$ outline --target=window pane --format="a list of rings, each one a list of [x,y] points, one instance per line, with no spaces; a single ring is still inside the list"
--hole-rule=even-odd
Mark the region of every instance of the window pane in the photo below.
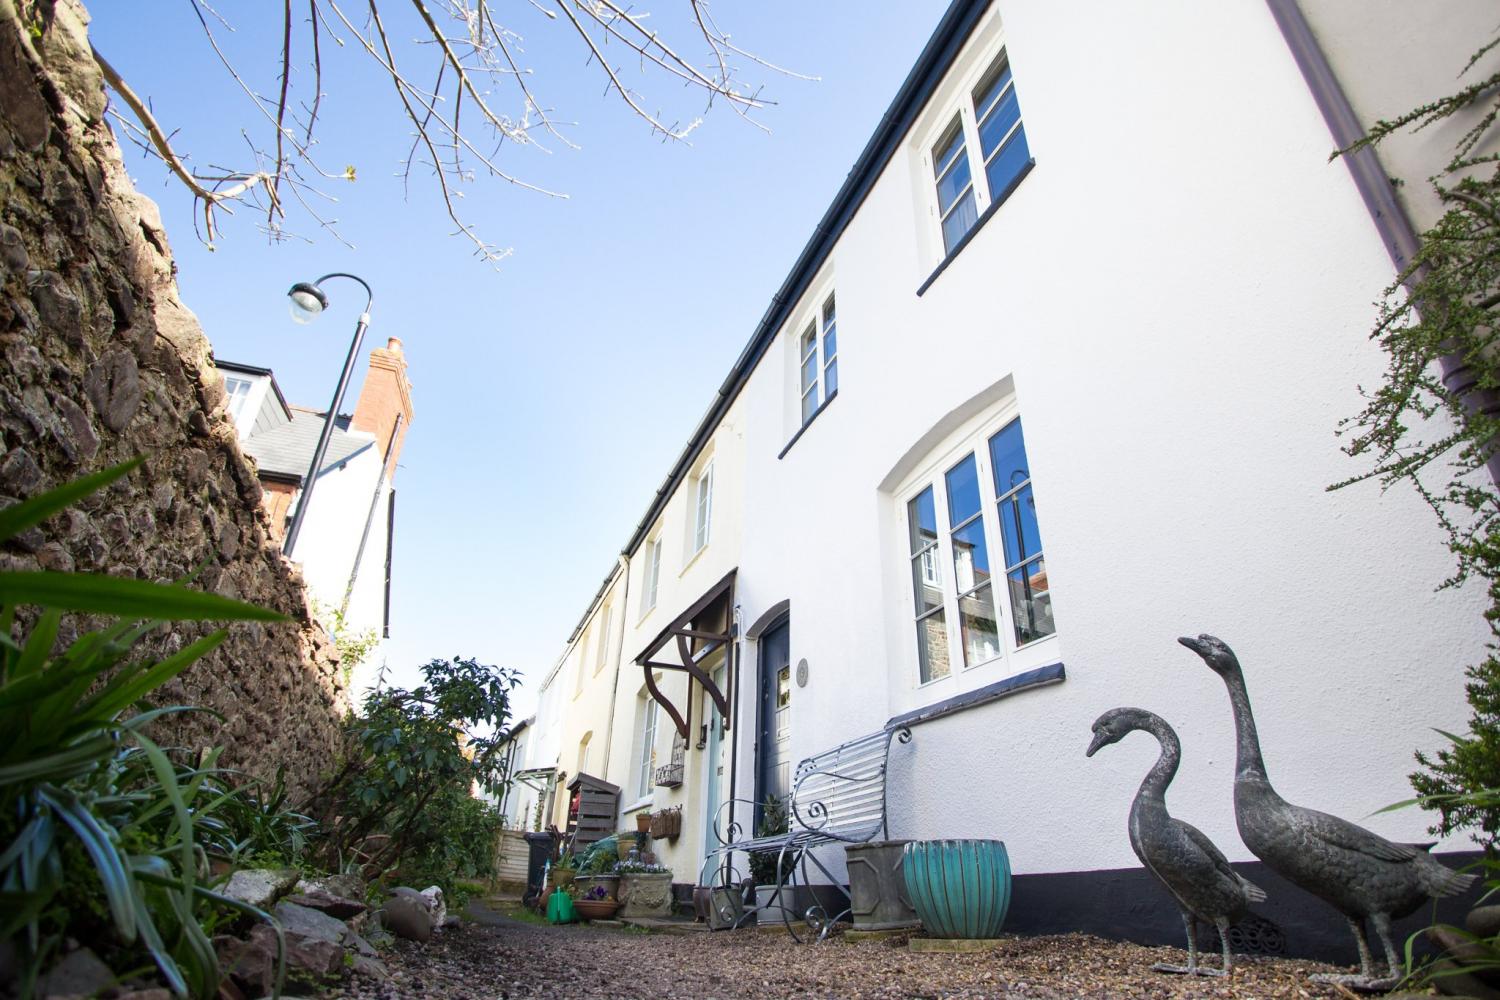
[[[997,100],[1011,82],[1013,76],[1007,62],[1001,67],[1000,71],[989,77],[974,94],[976,120],[982,124],[991,112]],[[986,146],[986,153],[993,146]]]
[[[959,119],[955,117],[948,131],[933,149],[934,176],[940,177],[960,158],[963,151],[963,133]]]
[[[942,606],[943,598],[941,571],[935,546],[912,558],[913,589],[915,600],[915,614],[919,616]]]
[[[998,200],[1031,159],[1023,125],[1017,129],[1011,138],[1000,151],[995,154],[986,167],[986,176],[992,198]]]
[[[937,534],[933,488],[929,487],[908,503],[908,511],[910,546],[910,553],[914,555],[928,546],[937,543]]]
[[[808,355],[801,363],[801,389],[805,393],[810,389],[815,389],[817,366],[817,360],[815,355]]]
[[[1000,506],[1000,514],[1007,567],[1013,566],[1042,551],[1037,522],[1032,488],[1029,484],[1012,497],[1002,502]]]
[[[945,249],[945,253],[951,253],[962,238],[978,219],[973,190],[969,189],[959,203],[942,223]]]
[[[950,672],[945,616],[943,611],[939,611],[916,622],[921,682],[925,682],[948,676]]]
[[[981,143],[981,153],[987,161],[991,154],[1010,130],[1020,119],[1020,114],[1015,89],[1011,88],[994,104],[987,117],[980,118],[978,127]],[[992,100],[1000,94],[992,92],[985,96]],[[1009,70],[1002,75],[1005,80],[1009,81]]]
[[[944,174],[938,175],[937,186],[940,215],[947,215],[950,209],[970,185],[972,177],[967,156],[962,155]]]
[[[827,363],[824,374],[824,381],[825,395],[830,397],[838,390],[838,367],[836,358]]]
[[[801,337],[800,346],[801,357],[805,360],[811,355],[815,353],[816,347],[816,327],[810,326]]]
[[[959,592],[968,590],[989,579],[990,571],[982,519],[976,518],[951,535],[953,553],[955,585]]]
[[[945,479],[947,489],[950,520],[950,527],[955,527],[979,512],[981,505],[975,457],[972,453],[947,472]]]
[[[808,422],[817,410],[818,406],[818,396],[815,385],[802,397],[802,408],[801,419],[804,424]]]
[[[997,496],[1002,496],[1030,478],[1026,456],[1021,423],[1019,417],[990,438],[989,446]]]
[[[1017,644],[1022,644],[1053,634],[1055,630],[1044,560],[1039,559],[1008,574],[1008,579]]]
[[[826,364],[827,360],[836,356],[837,352],[837,332],[835,327],[831,326],[825,329],[823,340],[823,356]]]
[[[991,587],[984,586],[959,599],[960,622],[966,666],[982,662],[999,655],[998,629]]]
[[[823,307],[823,320],[825,328],[834,325],[836,314],[835,298],[833,294],[830,294]]]

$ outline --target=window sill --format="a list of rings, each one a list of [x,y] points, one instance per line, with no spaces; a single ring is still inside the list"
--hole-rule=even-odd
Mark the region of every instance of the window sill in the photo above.
[[[654,796],[648,795],[626,806],[622,810],[622,815],[628,814],[653,805],[654,803]]]
[[[1066,680],[1064,665],[1058,662],[1053,664],[1030,670],[977,689],[892,717],[886,724],[886,728],[917,725],[984,705],[994,701],[1040,687],[1060,683]]]
[[[962,252],[997,211],[1009,198],[1029,174],[1037,161],[1032,157],[999,197],[995,199],[969,230],[965,234],[951,252],[947,254],[935,269],[916,291],[916,296],[921,297],[958,255]]]
[[[821,414],[838,396],[838,391],[836,388],[833,393],[828,395],[809,418],[795,433],[777,456],[778,461],[782,459],[798,441],[803,434]]]

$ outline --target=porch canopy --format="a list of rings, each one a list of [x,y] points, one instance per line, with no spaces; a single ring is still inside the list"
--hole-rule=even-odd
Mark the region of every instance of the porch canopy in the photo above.
[[[697,683],[713,699],[727,730],[730,717],[728,694],[720,689],[700,664],[719,648],[729,646],[733,637],[733,598],[736,570],[731,570],[658,634],[633,661],[643,667],[646,688],[651,696],[669,715],[682,739],[688,741],[693,703],[693,682]],[[688,694],[684,710],[679,710],[657,686],[653,674],[655,670],[682,671],[689,675]],[[733,670],[725,672],[732,688]]]

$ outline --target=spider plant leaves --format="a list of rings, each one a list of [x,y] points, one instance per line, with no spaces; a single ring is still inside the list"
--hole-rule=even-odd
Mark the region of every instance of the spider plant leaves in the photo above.
[[[0,541],[7,540],[35,525],[128,474],[144,462],[144,456],[139,456],[123,463],[68,483],[37,496],[0,510]]]
[[[79,708],[80,713],[97,714],[112,717],[135,703],[147,694],[174,678],[193,663],[222,643],[227,637],[227,631],[218,630],[180,650],[176,653],[138,672],[122,671],[95,695],[87,699]]]
[[[178,621],[201,620],[246,620],[268,622],[285,622],[287,616],[263,607],[174,584],[95,574],[30,571],[0,573],[0,605],[39,605],[71,611],[111,615],[130,620],[163,619]]]
[[[135,940],[138,930],[138,910],[131,883],[116,844],[97,819],[71,792],[41,790],[38,796],[72,831],[85,849],[101,882],[116,930],[127,943]]]

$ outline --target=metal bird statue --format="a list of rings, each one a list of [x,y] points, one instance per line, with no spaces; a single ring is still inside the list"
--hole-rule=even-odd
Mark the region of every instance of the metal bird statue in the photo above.
[[[1180,743],[1172,727],[1154,713],[1135,708],[1116,708],[1102,714],[1093,725],[1094,736],[1086,757],[1138,730],[1155,736],[1161,747],[1160,756],[1143,781],[1130,809],[1128,827],[1131,846],[1146,868],[1167,888],[1179,905],[1187,935],[1189,957],[1187,967],[1160,963],[1153,966],[1156,971],[1211,976],[1227,976],[1232,968],[1228,929],[1246,914],[1249,904],[1266,899],[1263,891],[1236,873],[1209,838],[1191,825],[1168,815],[1164,794],[1180,766]],[[1195,917],[1218,927],[1223,956],[1220,970],[1199,966]]]
[[[1401,978],[1400,959],[1391,935],[1391,921],[1413,912],[1428,899],[1459,894],[1472,884],[1476,876],[1457,874],[1427,854],[1431,845],[1396,844],[1343,819],[1288,803],[1277,794],[1268,780],[1242,671],[1235,655],[1223,641],[1206,634],[1193,638],[1179,638],[1179,642],[1199,655],[1223,680],[1229,693],[1237,734],[1237,757],[1234,797],[1237,826],[1243,842],[1254,855],[1287,880],[1324,900],[1345,916],[1357,941],[1361,970],[1358,976],[1318,976],[1313,978],[1371,989],[1386,988]],[[1364,924],[1367,918],[1373,923],[1389,965],[1390,980],[1376,978]]]

